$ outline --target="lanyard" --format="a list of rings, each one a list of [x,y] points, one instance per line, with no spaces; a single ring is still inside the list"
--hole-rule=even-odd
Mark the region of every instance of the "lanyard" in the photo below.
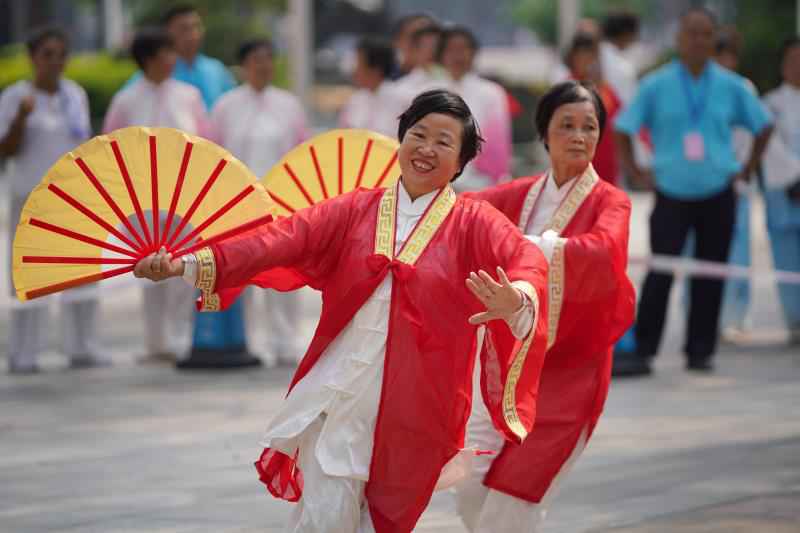
[[[680,68],[680,76],[686,99],[689,108],[690,122],[692,128],[697,128],[704,112],[705,107],[709,91],[709,79],[711,66],[707,64],[697,84],[696,91],[692,86],[689,74],[685,66],[681,63]]]

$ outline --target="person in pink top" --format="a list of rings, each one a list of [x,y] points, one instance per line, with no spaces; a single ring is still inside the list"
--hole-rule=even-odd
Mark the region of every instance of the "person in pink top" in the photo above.
[[[171,78],[177,57],[171,38],[162,29],[143,29],[137,33],[132,44],[131,53],[144,75],[118,92],[113,98],[104,121],[104,133],[131,126],[168,127],[180,129],[192,135],[209,136],[209,124],[201,94],[195,87]],[[144,360],[172,362],[188,349],[191,341],[194,289],[172,279],[165,287],[145,286],[143,293],[143,313],[145,325],[146,352]]]

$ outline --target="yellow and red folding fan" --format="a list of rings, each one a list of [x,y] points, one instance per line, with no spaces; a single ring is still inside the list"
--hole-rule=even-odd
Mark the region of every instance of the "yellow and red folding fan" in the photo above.
[[[338,129],[321,134],[294,148],[263,177],[261,181],[276,204],[275,213],[280,216],[286,216],[300,209],[353,190],[358,187],[373,188],[392,185],[401,176],[397,158],[398,143],[393,139],[367,130],[355,129]]]
[[[131,127],[93,138],[60,158],[30,195],[22,211],[13,246],[13,277],[18,299],[27,300],[131,272],[138,260],[163,246],[176,257],[268,221],[274,205],[263,187],[246,167],[225,150],[209,141],[174,129]]]

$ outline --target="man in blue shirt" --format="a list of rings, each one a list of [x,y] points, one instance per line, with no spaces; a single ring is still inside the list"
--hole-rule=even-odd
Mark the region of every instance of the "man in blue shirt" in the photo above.
[[[615,122],[616,136],[622,163],[633,178],[655,190],[655,205],[650,218],[650,246],[653,254],[680,255],[689,232],[693,230],[696,237],[695,258],[708,261],[727,262],[734,224],[736,201],[733,184],[737,180],[747,180],[759,163],[771,132],[770,118],[766,109],[748,87],[745,79],[711,61],[717,24],[714,15],[704,8],[691,8],[681,18],[678,39],[678,58],[645,77],[634,99]],[[641,293],[635,332],[636,352],[615,354],[614,375],[645,375],[651,372],[650,361],[657,353],[663,330],[672,278],[670,274],[649,272]],[[718,322],[723,285],[720,279],[694,277],[691,283],[691,297],[685,353],[689,370],[710,371],[718,335]],[[638,167],[633,156],[631,139],[644,127],[649,128],[654,148],[652,174]],[[733,126],[745,127],[755,135],[754,145],[744,166],[736,160],[732,140]]]

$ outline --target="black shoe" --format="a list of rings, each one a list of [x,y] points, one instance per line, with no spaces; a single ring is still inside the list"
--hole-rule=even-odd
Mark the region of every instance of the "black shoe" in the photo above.
[[[612,377],[628,377],[647,376],[652,374],[652,371],[649,359],[640,356],[632,352],[619,351],[615,351],[613,357]]]
[[[686,368],[688,371],[701,372],[708,373],[713,372],[714,368],[711,358],[696,358],[687,360]]]

